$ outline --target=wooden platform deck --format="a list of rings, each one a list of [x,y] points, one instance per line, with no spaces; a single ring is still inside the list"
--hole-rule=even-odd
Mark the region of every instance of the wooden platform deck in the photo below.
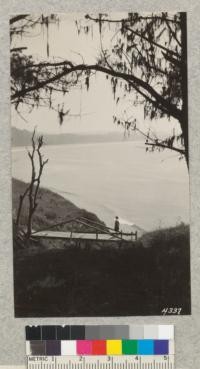
[[[133,233],[121,233],[123,232],[116,233],[112,232],[108,233],[89,233],[85,232],[81,233],[77,232],[52,231],[48,230],[46,231],[42,231],[34,232],[31,237],[34,238],[52,239],[69,240],[89,240],[110,241],[117,241],[115,242],[127,241],[131,242],[135,240],[135,234]]]
[[[70,240],[79,241],[83,240],[98,241],[96,240],[105,242],[110,241],[121,242],[123,241],[128,242],[132,242],[137,240],[137,231],[135,232],[126,233],[121,231],[117,232],[113,229],[99,223],[95,222],[83,217],[79,218],[71,218],[56,224],[54,224],[45,229],[36,231],[32,230],[32,233],[31,237],[36,239],[40,238],[47,239]],[[75,230],[65,231],[61,231],[53,230],[51,229],[62,225],[68,224],[74,222],[78,224],[90,229],[82,232],[79,232]]]

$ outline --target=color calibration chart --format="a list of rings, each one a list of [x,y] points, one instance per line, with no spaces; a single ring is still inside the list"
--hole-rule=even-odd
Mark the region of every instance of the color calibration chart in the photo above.
[[[28,369],[174,369],[174,325],[147,325],[143,326],[125,325],[89,325],[85,326],[81,325],[65,326],[46,325],[42,326],[26,326],[26,345],[27,365]]]

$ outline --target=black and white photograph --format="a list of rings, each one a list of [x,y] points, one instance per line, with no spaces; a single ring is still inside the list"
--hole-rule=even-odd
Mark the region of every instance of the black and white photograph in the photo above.
[[[10,72],[11,116],[13,251],[15,317],[65,317],[179,315],[191,315],[190,284],[190,232],[188,110],[187,13],[158,12],[152,13],[93,13],[15,14],[10,17]]]

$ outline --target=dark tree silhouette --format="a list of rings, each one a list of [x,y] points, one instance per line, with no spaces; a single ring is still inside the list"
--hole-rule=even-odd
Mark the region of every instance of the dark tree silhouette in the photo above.
[[[187,42],[186,13],[169,14],[167,13],[154,13],[149,15],[134,13],[130,13],[127,18],[121,19],[116,19],[110,18],[105,14],[101,14],[97,17],[86,15],[87,22],[93,22],[98,23],[101,40],[101,57],[97,64],[104,67],[110,71],[103,71],[111,76],[112,89],[118,103],[120,94],[117,98],[117,89],[122,88],[120,80],[126,81],[123,85],[125,93],[130,93],[135,92],[135,98],[132,98],[133,113],[131,117],[120,118],[115,116],[113,121],[124,125],[125,129],[130,130],[130,129],[137,130],[146,137],[146,145],[150,146],[151,150],[167,148],[185,156],[187,164],[189,163],[188,142],[188,107],[187,84]],[[165,116],[174,118],[179,122],[181,130],[181,135],[175,135],[174,130],[171,135],[164,139],[158,137],[150,131],[147,133],[141,131],[134,116],[134,106],[140,103],[144,106],[144,118],[148,117],[151,119],[161,118]],[[114,27],[115,35],[112,39],[108,49],[103,49],[103,37],[111,27]],[[89,28],[82,27],[81,22],[79,25],[79,31],[89,32]]]
[[[40,187],[41,177],[43,172],[44,166],[48,163],[48,159],[44,160],[41,151],[41,149],[44,143],[42,134],[37,139],[35,129],[32,136],[32,149],[28,151],[28,156],[30,160],[31,164],[31,179],[29,184],[26,189],[22,195],[20,195],[19,201],[19,205],[17,213],[16,226],[16,231],[17,233],[19,228],[20,222],[21,213],[23,206],[24,201],[26,197],[28,201],[28,212],[27,223],[26,238],[29,239],[31,235],[32,231],[32,222],[33,216],[37,208],[38,204],[38,192]],[[38,161],[38,163],[35,162]]]
[[[11,52],[11,100],[17,109],[22,102],[31,106],[40,105],[44,100],[50,108],[57,109],[61,124],[68,110],[64,111],[64,106],[60,105],[55,108],[52,104],[52,94],[56,91],[65,94],[83,78],[88,89],[91,72],[100,72],[105,74],[112,84],[114,98],[118,103],[121,97],[119,91],[123,91],[125,95],[130,94],[132,102],[133,112],[132,117],[114,117],[114,121],[119,124],[123,124],[126,129],[140,130],[134,117],[134,106],[141,103],[144,108],[144,117],[148,117],[153,120],[164,117],[173,118],[180,123],[181,134],[177,135],[173,132],[170,136],[164,139],[151,134],[142,132],[146,137],[146,144],[152,149],[170,149],[185,157],[188,166],[189,163],[188,138],[188,108],[187,85],[187,44],[186,13],[178,13],[174,14],[164,13],[140,14],[131,12],[125,19],[113,19],[101,13],[96,18],[86,14],[85,24],[76,21],[78,33],[82,32],[89,33],[94,22],[99,25],[99,32],[101,39],[101,48],[99,57],[96,63],[92,65],[83,63],[76,65],[70,60],[59,62],[50,59],[44,62],[35,62],[31,56],[28,56],[21,50]],[[23,20],[11,20],[11,33],[13,38],[16,33],[16,22],[26,22],[20,25],[23,33],[31,16],[24,16]],[[114,32],[108,49],[103,48],[103,41],[104,35],[110,28]],[[42,17],[38,22],[48,24],[49,20],[44,22]],[[49,56],[49,46],[46,52]]]

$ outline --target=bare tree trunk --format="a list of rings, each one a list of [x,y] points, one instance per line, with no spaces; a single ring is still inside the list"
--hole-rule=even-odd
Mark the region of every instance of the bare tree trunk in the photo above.
[[[35,160],[35,154],[36,150],[35,143],[35,129],[32,138],[32,152],[28,152],[29,157],[31,162],[32,173],[31,180],[28,192],[29,209],[28,211],[27,230],[26,235],[27,239],[29,239],[31,235],[32,231],[32,217],[34,212],[33,209],[34,208],[33,203],[33,198],[34,184],[36,180]]]
[[[182,81],[181,80],[182,88],[183,104],[182,109],[182,117],[181,122],[180,122],[183,134],[185,149],[185,154],[186,162],[189,169],[189,155],[188,134],[188,80],[187,59],[187,19],[186,14],[187,13],[183,12],[180,17],[181,25],[181,31],[182,37],[181,35],[182,53],[181,73]]]
[[[29,185],[23,194],[24,195],[20,195],[19,198],[19,205],[17,213],[16,224],[16,232],[18,232],[19,227],[20,223],[21,213],[23,207],[23,203],[26,196],[29,190],[30,186],[31,185]]]
[[[32,224],[33,216],[36,210],[38,204],[37,203],[38,193],[40,185],[40,182],[43,171],[44,166],[47,164],[48,160],[49,159],[43,160],[43,157],[41,153],[41,149],[44,143],[43,140],[43,136],[39,136],[36,144],[35,137],[35,130],[32,137],[32,153],[29,152],[28,154],[31,161],[32,171],[32,176],[30,185],[28,193],[29,205],[29,211],[27,225],[27,231],[26,235],[27,239],[29,239],[31,235],[32,231]],[[35,163],[35,155],[37,155],[39,164],[38,175],[36,174]]]
[[[27,152],[30,159],[32,172],[31,175],[31,180],[23,195],[20,195],[19,202],[19,207],[18,207],[16,223],[17,231],[18,232],[23,204],[25,198],[28,197],[28,216],[27,223],[26,238],[29,239],[31,235],[32,231],[32,226],[33,216],[36,210],[38,204],[37,202],[42,173],[44,168],[48,161],[48,159],[44,160],[41,153],[41,149],[44,143],[43,140],[43,136],[39,136],[36,140],[35,135],[35,129],[32,136],[32,150]],[[37,158],[39,164],[38,175],[36,171],[35,161]]]
[[[26,190],[24,194],[19,196],[19,205],[17,213],[16,224],[16,232],[18,232],[18,230],[20,222],[21,213],[23,205],[23,202],[28,191]]]
[[[21,212],[23,203],[23,195],[20,195],[19,198],[19,205],[17,213],[16,224],[16,232],[18,232],[19,225],[20,221]]]

